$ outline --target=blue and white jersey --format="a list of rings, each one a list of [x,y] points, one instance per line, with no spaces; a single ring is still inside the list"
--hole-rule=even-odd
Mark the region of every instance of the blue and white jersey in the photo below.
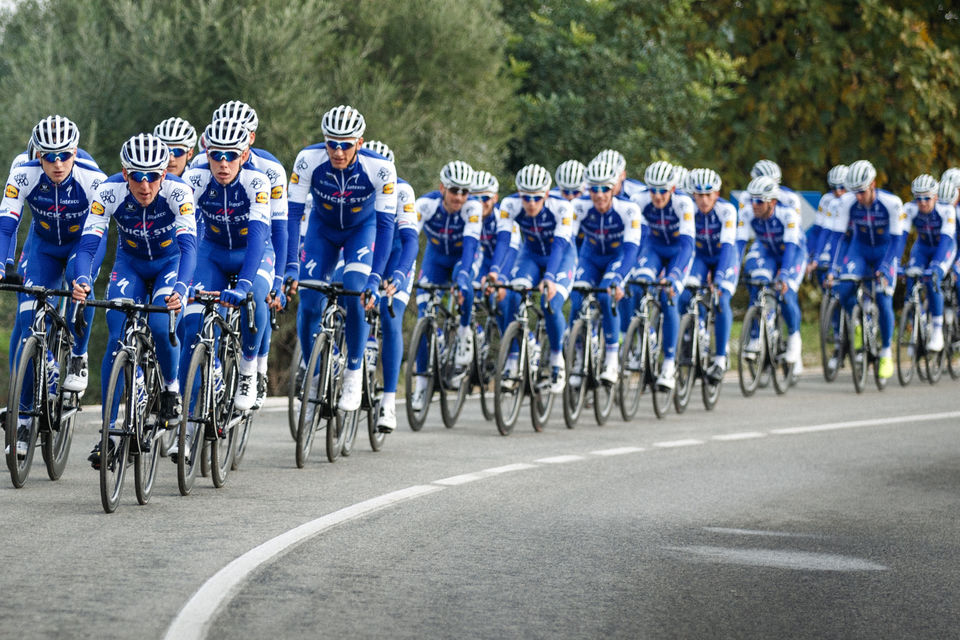
[[[724,245],[735,247],[737,233],[738,215],[736,208],[728,201],[719,197],[712,210],[706,214],[702,213],[697,207],[694,218],[695,234],[695,253],[697,257],[706,258],[711,258],[719,256]]]
[[[914,229],[917,234],[916,242],[932,247],[938,246],[944,237],[956,241],[956,213],[954,207],[947,204],[936,203],[932,212],[925,214],[921,213],[915,200],[905,204],[903,208],[907,219],[907,229]]]
[[[416,200],[414,191],[411,185],[403,179],[398,179],[397,186],[398,210],[397,227],[393,237],[393,247],[390,256],[397,255],[395,269],[405,274],[411,270],[419,248],[418,238],[419,230],[415,205]]]
[[[906,218],[900,198],[885,190],[876,189],[876,197],[870,207],[866,208],[859,204],[854,193],[844,193],[837,204],[837,213],[832,230],[836,234],[844,234],[850,227],[853,231],[853,241],[872,246],[884,245],[890,237],[900,237],[905,233]]]
[[[792,189],[783,185],[779,185],[779,191],[778,200],[782,203],[799,211],[801,210],[801,196]]]
[[[32,232],[40,240],[56,246],[64,246],[72,243],[80,238],[93,195],[106,178],[105,174],[94,166],[76,160],[70,174],[60,184],[54,184],[44,173],[39,160],[32,160],[17,168],[12,172],[5,186],[4,197],[0,205],[0,256],[6,256],[13,235],[18,227],[24,204],[29,204],[33,219]]]
[[[138,259],[149,261],[162,259],[179,252],[178,287],[183,292],[193,276],[196,246],[196,225],[193,193],[189,186],[178,177],[168,174],[162,183],[158,195],[149,206],[143,207],[130,192],[122,172],[111,176],[101,184],[90,205],[77,255],[77,274],[89,277],[94,254],[109,226],[110,218],[114,219],[118,229],[117,250]]]
[[[642,192],[632,200],[639,206],[642,218],[644,242],[652,242],[664,245],[670,245],[681,242],[683,238],[689,238],[692,247],[695,234],[694,219],[695,204],[689,196],[673,193],[666,206],[660,210],[652,204],[649,192]]]
[[[814,223],[814,226],[818,226],[827,229],[833,229],[833,218],[838,214],[837,209],[840,198],[832,191],[828,191],[822,195],[819,201]]]
[[[419,228],[423,231],[427,239],[428,247],[444,256],[462,256],[465,239],[472,238],[479,244],[482,230],[482,203],[477,198],[469,198],[459,211],[450,213],[444,208],[441,191],[432,191],[416,200],[415,207]],[[468,260],[472,263],[472,256]]]
[[[589,198],[581,198],[573,201],[574,214],[579,224],[579,230],[584,236],[584,247],[589,247],[591,252],[596,255],[614,254],[620,251],[626,242],[639,246],[641,236],[640,208],[634,203],[624,199],[613,198],[610,209],[602,214],[598,212]]]
[[[243,166],[234,180],[229,185],[222,185],[216,181],[207,163],[185,171],[182,180],[191,187],[197,210],[203,224],[203,237],[198,241],[213,243],[229,250],[247,247],[251,224],[263,224],[263,233],[270,225],[270,181],[266,175],[256,170],[248,163]],[[283,220],[285,229],[285,216]]]
[[[573,208],[571,203],[562,198],[547,197],[541,212],[532,217],[525,214],[519,194],[515,193],[501,200],[497,229],[499,234],[514,232],[514,222],[518,227],[526,249],[537,255],[546,256],[551,254],[554,239],[558,238],[569,244],[573,244]]]
[[[482,229],[481,229],[480,244],[484,260],[489,261],[493,259],[498,238],[498,233],[500,210],[500,205],[498,202],[488,215],[481,218]],[[518,225],[514,224],[510,239],[510,248],[518,251],[520,247],[522,240]]]
[[[618,197],[634,200],[637,197],[647,191],[647,186],[641,181],[635,179],[625,178],[622,184],[621,191]]]
[[[358,149],[355,163],[342,170],[333,168],[324,142],[304,148],[297,156],[289,183],[288,196],[290,212],[298,217],[302,211],[308,195],[312,195],[313,205],[308,224],[311,229],[315,226],[336,230],[347,230],[359,226],[378,213],[388,216],[393,223],[397,215],[396,170],[394,164],[378,154],[365,149]]]
[[[788,251],[788,245],[794,245],[798,250],[801,245],[801,218],[798,210],[777,200],[773,215],[766,219],[756,218],[751,204],[744,205],[739,212],[738,235],[746,240],[753,238],[771,254],[783,257]],[[799,261],[802,262],[803,258],[797,251]],[[796,265],[783,265],[784,268]]]

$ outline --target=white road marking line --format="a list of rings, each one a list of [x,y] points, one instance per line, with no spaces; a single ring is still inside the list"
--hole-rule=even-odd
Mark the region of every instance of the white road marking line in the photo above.
[[[548,457],[535,460],[536,463],[553,464],[560,464],[584,460],[585,458],[580,455],[560,455],[558,456]]]
[[[479,473],[469,473],[433,481],[433,484],[448,486],[456,486],[489,477],[487,474]]]
[[[725,441],[734,441],[765,437],[767,434],[760,432],[739,432],[737,433],[721,434],[712,436],[712,440]]]
[[[734,535],[751,536],[774,537],[799,538],[813,538],[817,539],[825,537],[819,534],[812,534],[758,530],[720,527],[702,527],[706,531],[719,534]]]
[[[893,417],[831,423],[816,425],[772,429],[769,433],[779,435],[790,435],[824,431],[903,423],[909,423],[931,421],[956,418],[960,417],[960,411]]]
[[[166,640],[198,640],[205,637],[209,626],[220,607],[231,599],[248,576],[264,564],[298,544],[334,526],[400,502],[438,491],[443,491],[442,487],[429,485],[418,485],[386,494],[349,506],[306,523],[263,543],[232,561],[206,581],[184,606],[170,625],[165,635]]]
[[[651,445],[660,448],[673,448],[700,445],[706,443],[702,440],[694,439],[681,439],[681,440],[657,442]]]
[[[598,450],[590,452],[592,455],[603,456],[613,456],[645,451],[645,449],[641,447],[622,447],[602,450]]]
[[[515,471],[530,469],[538,467],[534,464],[524,463],[517,463],[483,470],[478,473],[493,475],[507,473]]]

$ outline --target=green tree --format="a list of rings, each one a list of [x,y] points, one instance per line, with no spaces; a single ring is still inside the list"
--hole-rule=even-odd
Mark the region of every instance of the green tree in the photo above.
[[[662,2],[627,0],[506,0],[503,14],[515,32],[508,45],[511,68],[522,81],[519,98],[525,130],[511,144],[512,168],[534,161],[552,167],[571,157],[586,162],[601,149],[611,147],[620,150],[638,172],[651,160],[665,158],[688,163],[703,156],[697,146],[708,140],[701,134],[712,123],[718,106],[733,95],[730,87],[738,82],[737,61],[720,49],[705,45],[691,54],[687,51],[683,26],[692,19],[689,2]]]
[[[724,103],[711,139],[727,152],[723,169],[745,182],[750,167],[760,156],[774,159],[783,166],[785,183],[800,187],[821,189],[829,167],[867,157],[877,166],[881,183],[904,195],[913,177],[922,172],[936,173],[960,160],[960,133],[957,98],[960,94],[958,17],[955,11],[950,13],[943,2],[893,3],[876,0],[825,2],[818,0],[766,0],[750,3],[726,0],[719,2],[695,2],[692,20],[687,25],[692,51],[723,46],[731,55],[744,58],[745,84],[734,87],[738,99]]]

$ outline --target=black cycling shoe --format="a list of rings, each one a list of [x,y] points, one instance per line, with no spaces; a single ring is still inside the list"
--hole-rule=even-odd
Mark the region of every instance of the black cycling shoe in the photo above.
[[[706,372],[706,376],[709,382],[715,385],[721,382],[725,373],[725,368],[715,363],[709,367]]]
[[[178,392],[168,390],[162,392],[160,398],[160,404],[158,416],[159,422],[159,426],[168,430],[176,428],[180,423],[182,412],[182,405],[180,395]]]
[[[101,465],[101,443],[97,442],[94,446],[90,454],[87,458],[94,470],[99,470]],[[115,451],[116,447],[113,440],[109,440],[109,460],[111,463],[115,455]]]

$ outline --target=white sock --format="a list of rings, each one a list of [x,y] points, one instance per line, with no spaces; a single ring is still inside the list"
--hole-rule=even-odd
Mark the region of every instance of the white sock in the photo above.
[[[550,366],[561,366],[564,364],[562,351],[551,351],[550,356]]]
[[[180,387],[179,380],[175,379],[174,381],[170,382],[165,382],[165,390],[179,393]]]
[[[267,373],[268,363],[268,356],[258,356],[257,361],[257,372],[264,375]]]
[[[384,392],[382,396],[381,402],[381,406],[385,408],[395,408],[395,404],[396,392]]]
[[[239,362],[239,370],[241,375],[254,375],[256,372],[257,363],[255,358],[249,360],[245,357],[242,357]]]

